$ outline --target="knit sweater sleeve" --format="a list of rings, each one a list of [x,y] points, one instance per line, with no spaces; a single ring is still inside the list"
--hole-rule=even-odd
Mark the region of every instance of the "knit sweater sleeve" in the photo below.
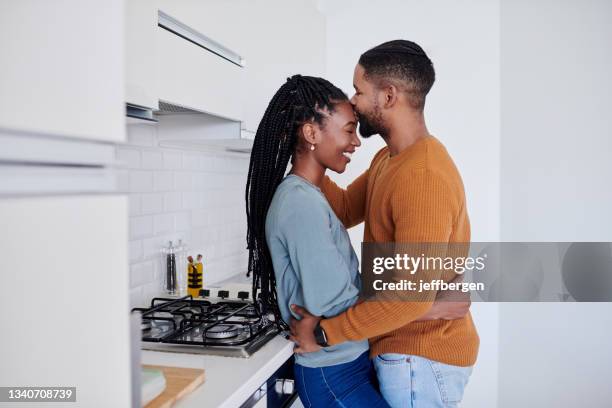
[[[421,169],[408,172],[397,179],[390,200],[392,219],[395,226],[395,243],[447,243],[452,231],[454,215],[457,211],[454,198],[448,185],[442,177],[430,171]],[[379,336],[397,329],[417,319],[428,311],[435,298],[435,292],[424,294],[420,301],[374,300],[358,303],[339,315],[332,318],[323,320],[321,324],[325,331],[330,345],[352,340],[359,340]],[[421,271],[416,271],[417,280]],[[438,252],[441,245],[436,245]]]
[[[377,152],[372,161],[369,168],[344,189],[340,187],[327,176],[325,176],[322,184],[321,189],[333,210],[336,215],[347,229],[359,224],[364,221],[368,183],[372,169],[379,160],[389,151],[386,146]]]
[[[346,228],[352,227],[364,221],[366,197],[369,170],[367,170],[344,189],[342,189],[327,176],[324,177],[321,189],[337,217],[339,218]]]

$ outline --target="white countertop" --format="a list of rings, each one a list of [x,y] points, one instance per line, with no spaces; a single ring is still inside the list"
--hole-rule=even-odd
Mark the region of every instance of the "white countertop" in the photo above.
[[[189,408],[222,407],[233,408],[238,407],[244,402],[293,354],[293,343],[279,335],[271,340],[249,358],[227,357],[179,353],[173,353],[142,350],[142,364],[148,364],[205,369],[205,382],[190,394],[178,401],[175,407],[180,408]]]

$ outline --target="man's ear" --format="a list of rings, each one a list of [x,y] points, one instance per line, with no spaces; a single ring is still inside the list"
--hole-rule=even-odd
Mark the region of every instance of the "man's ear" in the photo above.
[[[388,109],[393,107],[397,102],[399,94],[399,90],[398,89],[395,85],[391,84],[388,84],[383,90],[384,101],[383,102],[383,107]]]

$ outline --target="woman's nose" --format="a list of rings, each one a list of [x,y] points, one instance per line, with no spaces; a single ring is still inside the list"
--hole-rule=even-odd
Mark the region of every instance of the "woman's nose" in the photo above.
[[[359,136],[358,137],[355,131],[352,144],[357,147],[361,146],[361,142]]]

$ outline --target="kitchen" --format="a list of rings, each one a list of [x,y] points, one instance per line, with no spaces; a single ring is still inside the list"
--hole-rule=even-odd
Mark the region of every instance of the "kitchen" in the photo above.
[[[292,383],[275,373],[292,357],[292,343],[273,331],[252,357],[225,357],[144,351],[141,358],[139,341],[130,349],[130,309],[150,306],[151,299],[165,294],[161,251],[170,241],[187,245],[191,255],[203,254],[204,287],[212,290],[211,299],[227,287],[214,284],[235,278],[250,296],[251,286],[245,276],[247,262],[244,187],[250,147],[259,119],[280,80],[300,70],[323,76],[324,63],[318,43],[324,43],[324,18],[313,2],[272,3],[276,14],[253,2],[239,1],[228,7],[217,2],[127,1],[115,0],[103,3],[93,1],[60,3],[15,2],[2,5],[3,33],[11,32],[14,39],[2,42],[3,61],[12,61],[3,68],[2,93],[12,98],[2,101],[2,224],[11,237],[3,235],[3,248],[16,256],[5,267],[13,271],[3,287],[24,285],[19,258],[29,257],[11,242],[23,241],[46,264],[44,277],[29,275],[33,286],[24,315],[18,317],[2,316],[3,323],[21,333],[2,343],[13,354],[4,356],[2,384],[70,385],[76,387],[77,401],[82,406],[127,406],[140,396],[140,357],[141,363],[205,369],[205,382],[181,402],[182,406],[253,406],[273,399],[276,376],[281,380],[279,394],[297,399]],[[50,340],[45,347],[33,345],[20,363],[11,359],[25,346],[22,339],[33,338],[42,330]],[[306,19],[278,24],[276,16],[299,16]],[[33,328],[39,310],[45,310],[45,321]],[[63,324],[55,318],[68,310],[73,310]],[[292,34],[278,38],[276,29],[283,29]],[[4,297],[3,304],[22,298]],[[269,378],[272,389],[261,388]],[[30,370],[15,370],[15,363]],[[288,48],[284,53],[275,52],[278,47]],[[63,251],[66,262],[58,261]],[[302,52],[314,50],[308,57]]]
[[[530,143],[545,157],[552,143],[560,150],[553,156],[574,154],[576,148],[560,123],[555,140],[545,139],[544,125],[524,134],[518,113],[525,109],[517,88],[531,78],[517,66],[522,50],[535,60],[546,46],[558,60],[537,62],[541,73],[562,65],[564,51],[557,47],[558,36],[609,47],[610,28],[596,17],[609,15],[610,4],[593,2],[588,8],[541,3],[541,15],[557,10],[548,37],[541,34],[537,18],[524,23],[530,5],[503,1],[445,2],[441,5],[393,1],[377,6],[364,1],[269,0],[193,1],[129,0],[43,2],[14,0],[0,4],[0,190],[1,310],[0,387],[76,387],[76,407],[139,407],[143,398],[152,400],[155,392],[139,387],[145,378],[159,390],[172,388],[176,407],[301,406],[290,373],[293,343],[269,329],[274,326],[254,308],[240,309],[252,300],[250,279],[246,277],[247,260],[244,192],[251,142],[269,99],[285,79],[295,73],[327,77],[351,96],[353,67],[360,52],[377,43],[403,35],[424,42],[437,64],[439,79],[432,92],[430,115],[436,134],[443,135],[466,180],[474,240],[611,241],[608,230],[610,195],[587,185],[576,187],[594,206],[584,220],[564,230],[549,215],[553,206],[528,207],[517,198],[526,178],[515,159],[519,142]],[[592,397],[591,406],[602,406],[611,396],[602,391],[612,355],[585,351],[600,349],[612,326],[592,323],[610,321],[609,304],[572,305],[563,312],[575,318],[561,327],[548,327],[531,344],[516,342],[512,336],[523,330],[538,332],[523,317],[555,322],[556,308],[522,310],[520,305],[475,303],[471,308],[482,340],[479,362],[467,389],[464,407],[516,406],[522,403],[512,386],[521,380],[539,406],[554,406],[577,401],[568,383]],[[141,340],[145,333],[169,329],[164,310],[149,311],[185,293],[168,295],[168,250],[176,254],[176,271],[186,271],[188,256],[202,255],[203,288],[187,319],[219,306],[221,315],[263,334],[238,345],[221,346],[225,332],[210,336],[204,351],[175,352],[162,343]],[[551,356],[580,348],[590,370],[599,375],[565,377],[554,383],[524,381],[513,362],[528,346],[534,349],[533,365],[546,363],[554,373],[564,367]],[[609,123],[590,116],[607,105],[610,81],[590,85],[588,107],[575,108],[589,116],[596,154],[609,153]],[[363,144],[346,174],[333,176],[343,186],[367,168],[370,158],[385,143],[374,137]],[[174,389],[153,368],[142,372],[140,364],[184,368],[192,380]],[[572,197],[558,197],[539,183],[528,191],[542,203],[556,196],[570,215],[580,207]],[[596,46],[584,55],[600,78],[612,65],[610,57],[600,62]],[[586,170],[598,163],[608,175],[612,170],[605,155],[591,161],[582,156],[574,159]],[[594,29],[566,28],[566,19],[578,12]],[[558,98],[531,103],[531,112],[547,105],[556,116]],[[521,230],[519,220],[535,208],[539,219]],[[356,248],[363,237],[362,226],[349,231]],[[532,49],[528,33],[543,35],[540,45]],[[570,64],[557,75],[575,76]],[[533,163],[529,176],[545,171]],[[184,287],[183,275],[177,273],[178,286]],[[143,313],[142,319],[129,312],[135,308]],[[589,336],[567,336],[567,330]],[[475,71],[465,61],[478,61]]]

